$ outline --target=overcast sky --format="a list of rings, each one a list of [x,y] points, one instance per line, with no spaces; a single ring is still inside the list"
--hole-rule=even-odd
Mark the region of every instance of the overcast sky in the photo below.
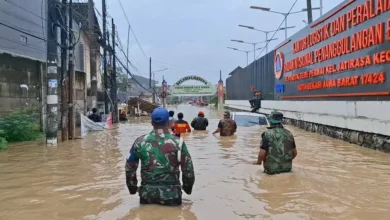
[[[250,5],[268,7],[275,11],[287,12],[296,0],[199,0],[195,1],[181,0],[121,0],[135,34],[145,54],[141,50],[132,33],[130,39],[130,59],[137,68],[134,73],[148,78],[149,66],[148,57],[152,57],[152,70],[169,69],[156,73],[156,80],[161,80],[163,74],[169,85],[187,75],[198,75],[213,83],[219,81],[219,70],[222,70],[222,77],[224,81],[230,72],[238,66],[246,67],[246,54],[228,49],[225,47],[233,47],[243,50],[251,50],[254,46],[247,44],[242,44],[229,41],[235,39],[251,42],[260,42],[265,40],[265,34],[237,26],[240,24],[252,26],[258,29],[267,30],[276,30],[283,20],[283,16],[258,10],[249,9]],[[119,0],[107,0],[109,20],[111,24],[111,17],[114,18],[122,44],[126,47],[128,24],[120,6]],[[289,37],[305,26],[303,20],[307,20],[307,13],[301,13],[288,16],[288,25],[297,27],[288,31]],[[324,14],[344,0],[323,0]],[[269,44],[269,51],[284,40],[284,31],[279,31],[275,36],[276,40]],[[306,7],[306,0],[299,0],[292,11],[299,11]],[[96,9],[102,12],[101,0],[95,0]],[[318,7],[320,0],[312,0],[312,7]],[[319,17],[319,11],[313,11],[313,20]],[[253,52],[249,56],[249,63],[253,61]]]

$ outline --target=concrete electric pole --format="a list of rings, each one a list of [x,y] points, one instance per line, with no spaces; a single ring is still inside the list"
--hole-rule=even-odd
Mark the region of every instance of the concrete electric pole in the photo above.
[[[69,45],[69,76],[69,102],[68,104],[69,108],[69,112],[68,116],[69,120],[69,139],[74,139],[75,137],[75,106],[74,108],[75,102],[75,89],[74,91],[75,83],[75,74],[74,65],[73,58],[74,60],[73,53],[74,46],[73,43],[73,31],[72,33],[73,25],[72,4],[72,0],[69,0],[69,35],[68,39]]]
[[[46,134],[46,141],[47,145],[57,145],[58,122],[58,71],[56,55],[57,54],[48,56],[47,71],[47,116],[46,121],[47,119]]]
[[[97,78],[96,57],[96,52],[99,51],[99,48],[94,40],[95,39],[96,39],[94,19],[94,5],[93,0],[88,0],[88,25],[89,33],[91,37],[92,41],[90,51],[90,59],[91,87],[91,95],[92,99],[91,102],[91,106],[92,108],[96,107],[97,103]]]
[[[113,103],[113,116],[112,114],[113,123],[118,123],[119,121],[119,117],[117,101],[117,86],[116,77],[117,79],[116,72],[116,55],[115,51],[116,37],[116,28],[114,23],[114,19],[112,19],[112,70],[111,75],[112,85],[111,92],[112,96],[111,99]]]
[[[106,31],[107,33],[106,26],[106,0],[102,0],[102,4],[103,22],[103,68],[104,73],[103,77],[104,83],[104,96],[105,110],[105,114],[108,114],[108,93],[107,95],[108,90],[108,86],[107,67],[107,40]]]
[[[63,20],[61,20],[61,25],[62,23],[63,28],[61,28],[61,76],[61,112],[61,141],[65,141],[69,139],[68,134],[68,95],[67,97],[68,89],[68,84],[67,61],[67,49],[68,51],[67,33],[68,29],[66,28],[67,26],[67,0],[62,0],[61,9],[61,13],[63,17]]]

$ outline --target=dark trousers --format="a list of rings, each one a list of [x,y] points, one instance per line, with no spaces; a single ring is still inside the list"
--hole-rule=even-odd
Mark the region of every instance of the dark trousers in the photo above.
[[[257,112],[258,109],[260,109],[260,107],[255,107],[250,111],[253,113]]]
[[[249,102],[252,109],[254,107],[255,99],[250,99]]]

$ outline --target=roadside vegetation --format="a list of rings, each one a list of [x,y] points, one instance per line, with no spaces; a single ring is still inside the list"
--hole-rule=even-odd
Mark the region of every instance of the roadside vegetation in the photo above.
[[[8,149],[7,144],[13,142],[32,141],[37,140],[41,136],[39,120],[39,114],[33,111],[17,111],[8,115],[0,117],[0,152]]]

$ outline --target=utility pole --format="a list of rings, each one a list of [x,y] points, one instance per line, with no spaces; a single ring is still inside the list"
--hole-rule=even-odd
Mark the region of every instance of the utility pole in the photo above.
[[[127,49],[126,60],[127,58],[128,59],[129,55],[129,44],[130,30],[131,26],[129,25],[128,29],[127,44]],[[128,100],[127,101],[128,97],[127,95],[128,89],[128,74],[126,74],[125,86],[126,92],[126,104]],[[126,72],[129,69],[129,64],[128,60],[127,61],[126,63],[126,67],[127,69]]]
[[[307,0],[307,10],[308,22],[309,24],[312,23],[312,7],[311,0]]]
[[[154,75],[152,80],[152,60],[150,56],[149,68],[150,76],[150,87],[152,90],[152,103],[155,104],[156,102],[156,91],[155,84]],[[152,84],[153,82],[153,86],[152,88]]]
[[[47,75],[47,114],[46,139],[46,145],[57,145],[58,122],[57,115],[58,117],[58,73],[57,60],[56,58],[57,54],[53,55],[49,55],[48,60]]]
[[[73,42],[73,32],[72,34],[73,25],[72,4],[72,0],[69,0],[69,40],[68,38],[69,44],[69,68],[68,66],[69,72],[69,103],[68,101],[69,113],[68,115],[69,119],[69,139],[74,139],[75,137],[75,109],[74,104],[75,92],[74,88],[75,84],[75,73],[73,59],[73,51],[74,47]]]
[[[105,110],[105,114],[108,114],[108,96],[107,92],[108,90],[107,63],[107,45],[106,31],[107,33],[106,26],[106,0],[102,0],[102,4],[103,22],[103,65],[104,77],[103,75],[104,83],[104,96]]]
[[[117,95],[116,70],[116,63],[115,44],[115,34],[116,30],[114,22],[114,19],[112,19],[112,70],[111,74],[112,84],[111,90],[113,106],[113,116],[112,114],[113,123],[117,123],[119,122],[119,118],[117,102]]]
[[[150,73],[149,78],[149,88],[152,89],[152,83],[151,85],[152,79],[151,64],[152,60],[151,62],[151,58],[150,56],[149,63],[149,75]]]
[[[67,11],[66,7],[67,3],[67,0],[62,0],[61,10],[62,14],[64,20],[61,21],[63,26],[61,30],[61,47],[62,45],[61,52],[61,96],[61,140],[64,141],[68,140],[68,99],[67,95],[68,91],[68,85],[67,62],[67,51],[68,47],[67,36],[67,29],[65,29],[67,21]]]
[[[96,57],[96,52],[99,48],[96,41],[95,42],[96,37],[94,21],[94,5],[93,0],[88,0],[88,23],[89,33],[91,37],[91,42],[92,47],[90,49],[90,68],[91,76],[90,74],[91,80],[91,93],[92,101],[91,105],[92,108],[96,107],[97,91],[97,78]]]

